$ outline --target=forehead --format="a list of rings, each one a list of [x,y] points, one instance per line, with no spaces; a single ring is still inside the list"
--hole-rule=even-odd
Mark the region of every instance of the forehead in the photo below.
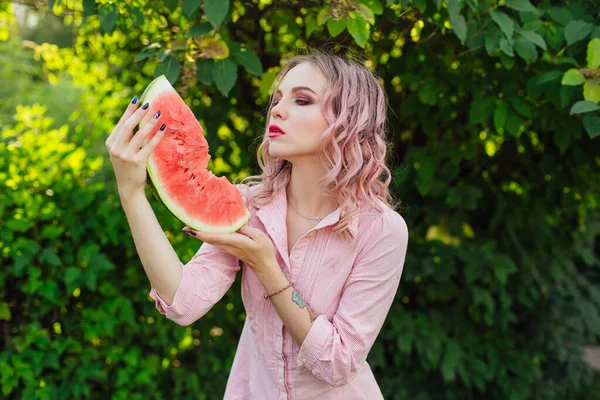
[[[278,88],[278,90],[284,93],[290,92],[294,87],[301,86],[307,86],[316,92],[320,97],[324,95],[327,85],[326,79],[315,67],[308,63],[304,62],[294,67],[285,75]]]

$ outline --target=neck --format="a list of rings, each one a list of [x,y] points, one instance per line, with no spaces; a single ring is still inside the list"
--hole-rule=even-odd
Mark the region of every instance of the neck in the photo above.
[[[305,217],[311,218],[322,217],[330,213],[339,207],[336,197],[332,193],[328,193],[318,184],[326,172],[319,163],[313,163],[299,164],[292,164],[290,181],[287,187],[287,200],[298,213]]]

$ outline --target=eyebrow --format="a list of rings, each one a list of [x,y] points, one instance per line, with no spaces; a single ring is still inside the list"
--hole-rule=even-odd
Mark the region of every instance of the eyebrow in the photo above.
[[[305,86],[296,86],[291,89],[292,93],[294,93],[300,90],[307,90],[317,95],[317,93],[309,87]],[[282,93],[281,90],[277,89],[276,94],[280,94]]]

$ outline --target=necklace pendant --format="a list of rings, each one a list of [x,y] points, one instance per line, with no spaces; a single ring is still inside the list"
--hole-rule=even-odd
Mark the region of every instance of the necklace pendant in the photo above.
[[[321,221],[323,217],[318,216],[314,219],[317,221]]]

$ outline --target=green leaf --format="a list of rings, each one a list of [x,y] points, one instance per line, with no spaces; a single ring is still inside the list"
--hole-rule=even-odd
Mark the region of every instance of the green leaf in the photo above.
[[[493,256],[493,261],[494,265],[493,270],[497,280],[499,281],[501,285],[506,285],[508,275],[515,273],[518,269],[516,265],[513,260],[509,257],[501,254]]]
[[[330,11],[331,13],[331,6],[329,6],[322,8],[319,12],[317,18],[317,23],[318,25],[322,25],[324,24],[332,17]]]
[[[507,39],[503,38],[500,41],[500,47],[501,49],[507,56],[514,57],[514,53],[512,44]]]
[[[93,15],[95,14],[96,6],[96,1],[94,0],[83,0],[83,4],[84,16],[88,16]]]
[[[364,4],[360,4],[358,8],[358,11],[366,21],[373,25],[375,24],[375,16],[373,11],[365,5]]]
[[[510,100],[513,109],[519,113],[521,115],[525,117],[530,118],[532,117],[531,107],[520,98],[518,97],[511,97]]]
[[[48,11],[49,13],[53,13],[53,9],[54,1],[52,0],[48,0]]]
[[[171,54],[156,66],[154,74],[155,78],[161,75],[165,75],[165,76],[172,85],[174,85],[178,78],[180,74],[180,65],[178,59],[175,55]]]
[[[532,31],[524,30],[519,31],[519,33],[526,39],[530,42],[536,45],[544,50],[547,50],[547,46],[542,36]]]
[[[208,19],[215,28],[221,25],[225,19],[228,13],[230,4],[230,0],[204,0],[204,11]]]
[[[540,76],[537,80],[537,85],[539,85],[553,81],[563,76],[563,74],[561,70],[553,70],[546,72]]]
[[[235,64],[229,58],[224,60],[219,60],[214,63],[212,73],[214,82],[219,90],[224,96],[228,96],[229,92],[233,87],[237,79],[237,69]]]
[[[260,77],[263,73],[263,68],[260,60],[253,51],[246,46],[238,43],[232,42],[230,46],[231,53],[237,62],[245,68],[249,72]]]
[[[307,39],[309,39],[313,33],[314,33],[318,26],[316,19],[313,14],[308,14],[305,19],[305,26],[306,32],[305,34]]]
[[[566,41],[569,46],[578,41],[582,40],[590,34],[594,28],[594,25],[580,20],[571,21],[566,27],[564,34]]]
[[[567,7],[558,8],[554,7],[549,10],[548,13],[551,19],[555,21],[561,25],[566,26],[570,22],[575,19]]]
[[[561,83],[562,85],[575,86],[582,85],[585,81],[585,77],[575,68],[574,68],[567,70],[564,74]]]
[[[492,19],[499,27],[504,34],[505,34],[506,38],[511,39],[513,35],[514,31],[514,23],[512,19],[506,14],[500,11],[495,10],[490,13]]]
[[[377,0],[359,0],[359,3],[362,4],[366,5],[374,14],[379,15],[383,14],[383,7],[381,1]]]
[[[521,130],[525,122],[523,118],[509,110],[505,126],[505,130],[509,132],[513,137],[519,137],[521,133]]]
[[[585,100],[598,104],[600,101],[600,78],[596,78],[592,79],[588,79],[584,84],[583,93]]]
[[[491,55],[498,47],[501,36],[501,32],[495,27],[487,31],[484,36],[484,44],[488,55]]]
[[[586,114],[583,119],[583,123],[584,127],[590,138],[594,138],[600,136],[600,116],[593,114]]]
[[[165,60],[167,56],[169,56],[172,52],[172,50],[170,49],[162,49],[164,50],[159,50],[156,55],[157,55],[158,60],[161,62]]]
[[[137,62],[148,58],[154,55],[161,47],[162,46],[158,43],[153,43],[141,50],[140,53],[135,57],[134,62]]]
[[[489,119],[495,109],[495,97],[489,96],[473,102],[470,109],[469,114],[469,125],[475,125],[479,123],[483,123]]]
[[[4,320],[9,321],[11,320],[11,312],[8,303],[4,302],[0,302],[0,320]]]
[[[200,58],[196,60],[197,70],[197,76],[199,81],[205,85],[210,85],[213,81],[212,75],[212,71],[214,63],[212,60]]]
[[[457,340],[452,339],[448,339],[446,343],[446,347],[441,365],[441,371],[445,382],[453,382],[456,378],[456,371],[461,360],[462,356],[462,352],[459,344]]]
[[[38,258],[42,264],[44,264],[49,265],[55,267],[62,265],[62,261],[61,260],[54,249],[52,248],[47,247],[42,250],[38,256]]]
[[[213,30],[213,26],[208,22],[202,22],[204,23],[194,24],[186,34],[184,39],[192,38],[190,37],[195,37],[206,34]]]
[[[427,7],[427,0],[412,0],[415,5],[419,10],[422,13],[424,13]]]
[[[505,103],[501,102],[502,103],[497,104],[495,109],[493,118],[496,131],[500,133],[500,130],[503,129],[506,121],[508,111],[508,107]]]
[[[144,14],[140,9],[133,7],[128,7],[129,13],[133,22],[135,26],[139,27],[143,25],[144,25],[144,18],[145,20]]]
[[[179,1],[180,0],[163,0],[163,2],[168,9],[172,12],[177,8]]]
[[[600,67],[600,38],[594,38],[589,42],[587,52],[587,67],[590,69],[596,69]]]
[[[537,52],[534,44],[525,38],[522,37],[515,40],[514,49],[520,57],[524,59],[527,63],[531,63],[537,60]]]
[[[98,16],[100,20],[100,24],[102,33],[108,33],[108,34],[112,33],[116,25],[118,17],[118,11],[116,6],[114,3],[110,3],[104,5],[99,9]]]
[[[81,269],[77,267],[70,267],[66,269],[64,276],[64,280],[68,294],[72,293],[75,288],[79,285],[82,273]]]
[[[577,101],[572,107],[570,113],[570,115],[585,113],[595,111],[599,109],[600,109],[600,106],[590,101]]]
[[[517,11],[532,12],[536,14],[540,14],[536,7],[533,6],[529,1],[530,0],[505,0],[505,6],[517,10]]]
[[[346,29],[346,20],[344,19],[337,20],[329,19],[326,24],[327,26],[328,31],[331,36],[332,37],[336,37]]]
[[[184,17],[188,20],[192,20],[195,12],[197,11],[202,3],[202,0],[183,0],[182,3],[181,10]]]
[[[437,101],[437,94],[435,88],[430,85],[426,85],[426,86],[421,87],[418,92],[418,95],[419,99],[423,104],[428,105],[435,105]]]
[[[348,31],[360,47],[364,47],[368,40],[370,36],[370,26],[363,18],[359,16],[358,18],[352,19],[347,22],[347,27]]]
[[[467,26],[466,21],[463,15],[459,14],[449,14],[449,19],[455,34],[463,44],[467,38]]]

